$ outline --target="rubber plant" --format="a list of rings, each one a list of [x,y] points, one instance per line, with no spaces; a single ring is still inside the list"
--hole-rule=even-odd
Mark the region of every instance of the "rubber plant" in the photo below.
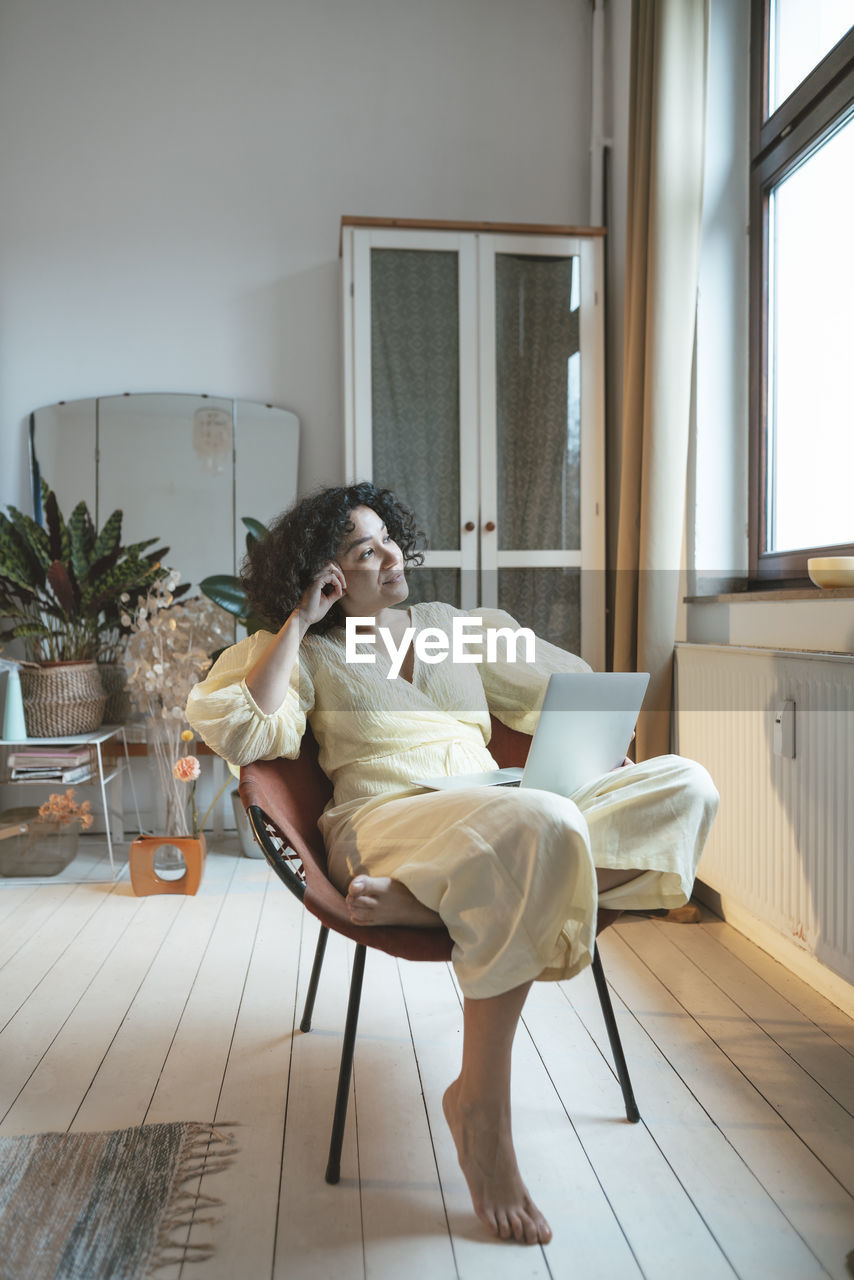
[[[240,624],[244,626],[248,634],[252,634],[268,625],[263,618],[252,612],[246,593],[238,576],[219,574],[209,576],[199,583],[200,590],[212,600],[234,616]],[[263,523],[251,517],[242,517],[242,521],[247,530],[246,539],[247,552],[255,540],[259,541],[266,537],[267,529]]]

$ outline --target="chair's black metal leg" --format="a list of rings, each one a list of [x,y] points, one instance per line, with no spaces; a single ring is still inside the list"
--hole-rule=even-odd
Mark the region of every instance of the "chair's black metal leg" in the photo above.
[[[300,1023],[300,1031],[305,1032],[310,1031],[314,1005],[321,971],[329,932],[329,927],[321,925],[316,948],[302,1019]]]
[[[599,953],[598,946],[594,944],[594,950],[592,964],[593,973],[617,1072],[624,1098],[627,1120],[632,1123],[637,1123],[641,1119],[635,1099],[612,1005]]]
[[[340,1067],[338,1086],[328,1162],[325,1178],[328,1183],[338,1183],[340,1176],[340,1162],[344,1133],[359,1011],[366,950],[364,945],[358,944],[355,951]]]

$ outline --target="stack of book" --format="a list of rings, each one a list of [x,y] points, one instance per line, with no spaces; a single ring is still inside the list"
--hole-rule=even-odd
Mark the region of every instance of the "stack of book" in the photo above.
[[[45,746],[20,748],[10,752],[7,762],[11,780],[16,781],[30,780],[68,784],[86,782],[92,775],[92,762],[89,747],[70,747],[66,748]]]

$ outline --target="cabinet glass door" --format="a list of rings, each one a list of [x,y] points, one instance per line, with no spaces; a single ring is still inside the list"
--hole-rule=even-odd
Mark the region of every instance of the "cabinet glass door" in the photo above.
[[[371,235],[366,256],[357,249],[354,264],[354,315],[361,307],[370,338],[361,370],[357,362],[353,374],[369,383],[362,387],[361,416],[357,434],[367,439],[356,475],[393,490],[412,510],[428,541],[424,567],[410,572],[410,601],[440,599],[467,609],[477,603],[476,387],[474,329],[474,251],[455,235],[432,234],[402,243],[391,233]]]
[[[583,282],[592,304],[592,258],[584,259],[584,246],[577,241],[483,236],[480,243],[482,400],[481,405],[482,539],[483,603],[498,605],[545,639],[579,653],[591,636],[583,636],[582,570],[589,562],[583,526],[600,513],[583,509],[584,479],[596,465],[593,404],[582,402],[583,347],[590,331],[583,323]],[[586,389],[592,402],[592,378]]]
[[[425,567],[410,574],[411,600],[442,599],[466,609],[500,606],[542,636],[601,667],[604,659],[604,519],[602,242],[599,236],[502,234],[480,231],[344,227],[343,247],[345,400],[348,479],[369,479],[396,492],[413,510],[429,541]]]

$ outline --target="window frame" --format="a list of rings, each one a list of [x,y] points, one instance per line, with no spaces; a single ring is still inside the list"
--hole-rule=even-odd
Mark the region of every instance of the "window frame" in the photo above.
[[[785,579],[800,580],[807,577],[807,557],[827,555],[854,555],[854,543],[780,551],[767,551],[767,404],[768,374],[767,345],[769,262],[769,192],[813,151],[854,108],[854,29],[850,30],[766,120],[764,113],[768,84],[768,40],[771,0],[752,0],[750,69],[749,302],[750,381],[749,386],[749,572],[752,580]]]

